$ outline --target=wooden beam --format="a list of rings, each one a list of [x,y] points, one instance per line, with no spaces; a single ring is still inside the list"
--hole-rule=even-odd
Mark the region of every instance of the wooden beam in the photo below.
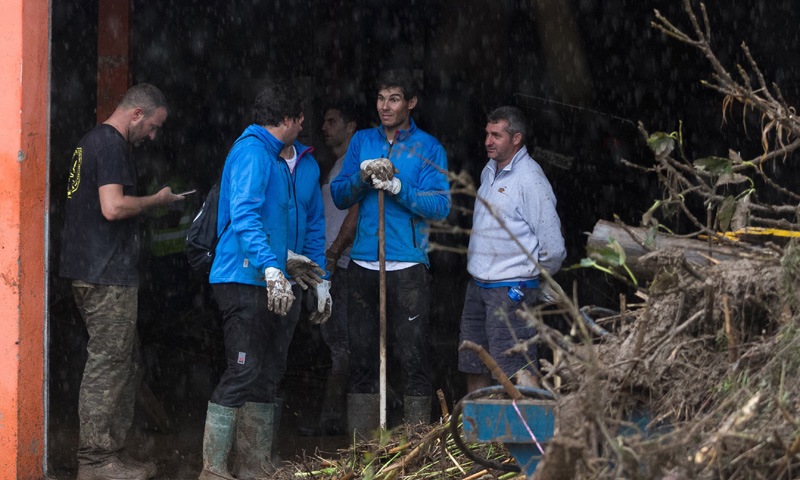
[[[99,0],[98,9],[98,60],[97,105],[97,124],[105,121],[114,111],[119,101],[130,86],[130,59],[129,55],[130,47],[130,0]]]

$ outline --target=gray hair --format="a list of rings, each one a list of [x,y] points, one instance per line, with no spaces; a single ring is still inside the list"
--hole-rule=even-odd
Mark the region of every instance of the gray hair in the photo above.
[[[508,122],[508,126],[505,130],[513,137],[516,133],[520,133],[522,136],[522,143],[524,144],[527,132],[526,119],[524,114],[519,108],[511,106],[502,106],[489,113],[487,119],[489,123],[497,123],[502,120],[506,120]]]

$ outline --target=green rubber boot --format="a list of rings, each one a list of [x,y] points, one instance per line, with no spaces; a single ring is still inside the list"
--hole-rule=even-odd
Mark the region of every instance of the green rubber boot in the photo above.
[[[209,402],[207,412],[203,442],[203,469],[199,476],[198,480],[234,480],[229,472],[227,467],[228,457],[231,451],[238,409],[223,406]]]
[[[370,438],[373,431],[379,429],[380,401],[379,394],[348,393],[347,398],[347,428],[350,436],[358,435],[366,439]]]
[[[430,424],[431,418],[431,396],[404,396],[404,422],[409,425]]]
[[[238,480],[251,480],[268,478],[275,470],[271,457],[275,428],[275,403],[261,403],[247,402],[239,410],[236,433],[236,470]]]

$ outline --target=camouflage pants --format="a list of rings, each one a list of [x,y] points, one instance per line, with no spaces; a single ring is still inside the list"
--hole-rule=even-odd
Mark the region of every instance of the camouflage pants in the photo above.
[[[136,325],[138,287],[132,287],[92,284],[76,280],[72,284],[73,294],[89,333],[87,348],[88,355],[82,379],[79,396],[80,437],[78,451],[78,462],[83,465],[102,464],[124,448],[127,433],[132,423],[134,410],[136,381],[139,358],[139,345]]]

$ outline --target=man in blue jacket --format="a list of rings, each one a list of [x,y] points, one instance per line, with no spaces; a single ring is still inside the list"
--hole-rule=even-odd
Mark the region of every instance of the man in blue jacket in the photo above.
[[[292,180],[288,165],[280,158],[293,146],[303,120],[303,106],[299,94],[285,84],[265,87],[256,99],[254,109],[255,123],[247,128],[235,143],[226,160],[220,186],[217,231],[220,236],[209,279],[222,314],[227,367],[209,401],[203,443],[203,469],[199,479],[231,479],[227,464],[235,433],[237,441],[236,470],[238,479],[260,478],[273,468],[269,456],[274,432],[275,400],[269,363],[279,340],[271,329],[289,309],[295,299],[285,273],[289,238],[289,212],[292,195]]]
[[[445,218],[449,214],[450,204],[446,153],[437,139],[417,128],[410,115],[417,102],[416,89],[409,71],[387,71],[378,81],[377,108],[382,124],[376,128],[358,131],[351,140],[341,172],[331,183],[332,198],[337,207],[343,210],[359,203],[358,225],[348,270],[348,309],[350,356],[350,382],[348,398],[348,429],[364,434],[378,427],[379,335],[378,190],[385,190],[385,243],[388,345],[399,360],[404,382],[404,422],[409,423],[428,423],[430,419],[431,374],[428,361],[430,292],[428,248],[429,222]]]
[[[332,304],[328,274],[324,269],[326,265],[325,250],[325,215],[319,180],[320,170],[317,162],[312,155],[313,147],[306,147],[296,140],[291,144],[286,144],[279,157],[290,173],[290,199],[288,207],[288,234],[287,238],[288,254],[286,266],[295,299],[286,315],[278,317],[269,327],[273,348],[266,352],[268,357],[265,363],[269,397],[274,399],[276,414],[273,420],[273,431],[277,432],[280,421],[280,413],[283,402],[277,395],[279,386],[287,367],[288,350],[300,317],[304,289],[312,298],[314,306],[309,317],[311,324],[322,324],[331,316]]]

